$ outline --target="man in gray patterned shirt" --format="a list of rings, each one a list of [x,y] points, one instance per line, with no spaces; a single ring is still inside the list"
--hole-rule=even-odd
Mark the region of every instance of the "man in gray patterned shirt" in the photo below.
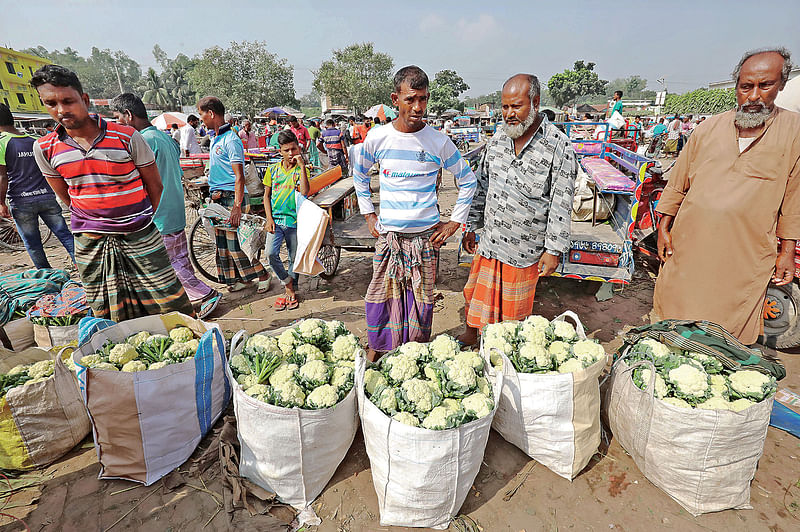
[[[464,249],[471,254],[477,252],[464,292],[466,304],[466,330],[458,339],[465,345],[475,345],[479,331],[486,324],[509,320],[521,320],[531,314],[538,276],[552,274],[559,264],[560,256],[569,249],[571,212],[577,168],[577,159],[568,137],[539,113],[540,85],[535,75],[519,74],[508,79],[503,87],[501,100],[504,125],[489,141],[481,163],[477,188],[471,208],[463,241]],[[481,229],[480,243],[476,246],[475,231]]]

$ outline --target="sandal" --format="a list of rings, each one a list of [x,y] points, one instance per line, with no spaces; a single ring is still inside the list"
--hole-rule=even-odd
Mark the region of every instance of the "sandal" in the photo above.
[[[271,284],[271,277],[265,280],[260,280],[258,283],[257,293],[259,294],[263,294],[269,291]]]
[[[299,303],[298,299],[296,297],[292,298],[287,298],[285,301],[286,305],[286,309],[291,310],[296,309],[299,307]]]
[[[235,284],[228,287],[228,291],[231,292],[237,292],[245,289],[251,286],[251,284],[249,283],[245,283],[238,281]]]
[[[206,317],[212,313],[217,307],[221,299],[221,294],[215,291],[213,291],[205,300],[200,303],[200,307],[198,313],[198,317],[202,319]]]
[[[282,297],[278,297],[273,305],[273,309],[277,311],[281,311],[286,309],[287,308],[287,304],[285,296],[280,296]]]

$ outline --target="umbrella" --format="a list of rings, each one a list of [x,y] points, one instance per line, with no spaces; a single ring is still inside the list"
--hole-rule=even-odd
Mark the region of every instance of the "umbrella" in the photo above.
[[[187,122],[188,115],[180,112],[165,112],[151,120],[152,125],[161,130],[166,130],[174,123],[178,125],[178,127],[183,127]]]
[[[450,108],[451,109],[447,109],[438,115],[441,117],[450,117],[455,116],[460,114],[460,111]]]
[[[395,110],[392,108],[383,104],[379,104],[372,107],[364,113],[364,116],[373,118],[378,117],[384,122],[387,118],[396,118],[397,114]]]
[[[266,115],[273,114],[278,115],[289,114],[280,107],[272,107],[262,111],[261,115]]]

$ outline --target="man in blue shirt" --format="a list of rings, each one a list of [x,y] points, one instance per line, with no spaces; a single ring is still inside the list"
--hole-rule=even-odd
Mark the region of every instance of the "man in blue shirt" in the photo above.
[[[36,269],[51,268],[43,248],[39,227],[39,217],[60,240],[69,254],[74,265],[74,242],[73,237],[62,215],[62,209],[56,200],[55,195],[43,176],[35,160],[33,150],[34,138],[22,133],[15,128],[13,116],[8,106],[0,103],[0,216],[7,218],[11,216],[14,220],[27,251]]]
[[[154,153],[163,188],[159,205],[153,217],[153,221],[162,236],[170,262],[200,318],[205,318],[215,310],[221,298],[220,294],[197,278],[188,254],[188,245],[185,234],[186,220],[179,147],[169,135],[157,129],[149,122],[144,104],[137,96],[131,93],[124,93],[116,97],[109,103],[116,119],[121,124],[133,127],[140,132]]]
[[[209,185],[212,201],[230,210],[230,218],[225,221],[214,221],[215,238],[217,249],[217,269],[220,282],[226,284],[231,292],[238,291],[248,287],[254,280],[258,279],[258,293],[264,293],[269,290],[270,278],[269,273],[257,259],[250,260],[239,245],[237,231],[243,212],[249,211],[249,197],[245,188],[244,169],[244,151],[242,142],[230,123],[226,123],[224,105],[218,98],[211,96],[201,98],[197,105],[201,120],[209,130],[216,132],[210,143],[209,172]]]

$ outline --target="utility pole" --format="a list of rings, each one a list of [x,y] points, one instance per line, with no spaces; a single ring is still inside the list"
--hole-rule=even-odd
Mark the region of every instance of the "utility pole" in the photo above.
[[[119,87],[120,93],[120,94],[124,93],[123,85],[122,84],[120,74],[118,69],[116,59],[113,64],[114,64],[114,67]]]

